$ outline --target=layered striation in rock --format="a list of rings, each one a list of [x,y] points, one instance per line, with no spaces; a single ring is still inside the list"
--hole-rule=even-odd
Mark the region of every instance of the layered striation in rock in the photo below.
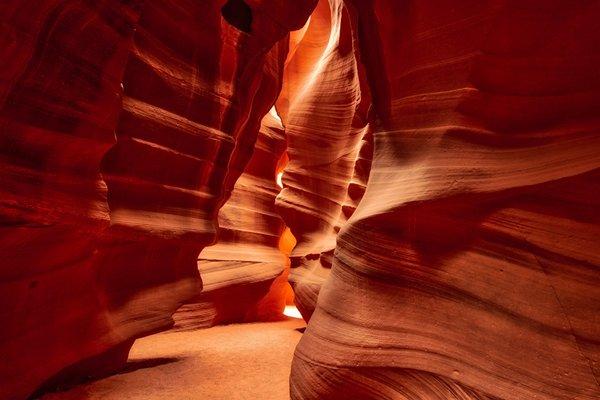
[[[35,7],[14,0],[0,4],[0,46],[4,62],[0,70],[0,160],[1,166],[0,231],[0,326],[0,398],[22,399],[42,385],[81,375],[95,375],[123,364],[134,338],[171,326],[171,313],[201,288],[196,261],[201,249],[215,240],[217,210],[225,201],[252,154],[261,119],[272,106],[279,91],[288,44],[288,31],[302,28],[314,4],[310,2],[254,0],[193,2],[188,0],[91,2],[74,0],[37,2]]]
[[[99,239],[108,226],[110,217],[106,197],[106,186],[100,174],[100,165],[105,152],[116,143],[114,132],[121,106],[121,83],[138,14],[129,1],[82,2],[37,1],[35,6],[21,1],[3,1],[0,6],[0,136],[0,361],[0,399],[20,399],[67,366],[103,352],[115,342],[108,344],[101,339],[111,330],[104,320],[105,309],[96,285],[97,277],[93,262]]]
[[[263,119],[253,154],[245,170],[236,183],[230,198],[219,211],[218,243],[203,250],[198,260],[198,269],[202,278],[203,290],[198,298],[182,307],[174,317],[177,329],[188,329],[225,323],[273,320],[281,317],[290,290],[287,281],[289,258],[279,247],[285,228],[283,221],[274,209],[275,199],[280,190],[276,182],[280,161],[284,155],[286,144],[283,128],[274,108]]]
[[[287,61],[282,92],[277,103],[287,134],[289,162],[283,176],[284,188],[277,199],[278,209],[298,242],[291,254],[291,268],[290,281],[295,291],[295,301],[304,318],[308,320],[313,311],[320,287],[328,275],[337,232],[355,205],[368,174],[369,145],[363,146],[363,140],[368,130],[366,119],[369,103],[368,90],[361,86],[360,71],[356,61],[357,50],[353,45],[354,36],[351,27],[351,18],[341,0],[321,0],[306,27],[292,36],[290,54]]]
[[[596,399],[600,397],[600,261],[598,257],[600,136],[598,55],[600,3],[548,1],[508,2],[488,1],[440,2],[347,0],[347,5],[355,14],[353,29],[358,32],[362,59],[373,98],[374,155],[368,187],[355,213],[339,234],[332,271],[320,294],[317,308],[296,351],[291,380],[292,399],[544,399]]]
[[[290,382],[293,400],[375,399],[446,400],[490,399],[589,400],[600,398],[600,261],[599,257],[600,145],[599,2],[468,0],[463,1],[275,0],[40,0],[34,3],[6,0],[0,8],[0,399],[22,399],[47,386],[83,376],[97,375],[120,368],[135,338],[171,327],[175,310],[193,297],[177,318],[181,328],[278,318],[288,296],[288,273],[299,309],[310,324],[296,351]],[[275,177],[286,163],[280,195]]]
[[[253,23],[272,33],[273,37],[250,36],[221,18],[219,2],[183,3],[173,10],[174,4],[168,1],[146,4],[137,28],[132,55],[123,80],[125,96],[117,133],[117,143],[105,157],[104,174],[109,190],[109,203],[111,210],[111,226],[100,248],[99,266],[100,282],[108,293],[107,304],[114,312],[115,323],[126,337],[163,328],[172,323],[171,314],[187,300],[200,292],[196,259],[202,248],[215,240],[215,214],[228,195],[251,154],[261,118],[272,105],[281,85],[281,73],[288,43],[274,40],[288,32],[275,32],[275,22],[260,14],[254,16]]]

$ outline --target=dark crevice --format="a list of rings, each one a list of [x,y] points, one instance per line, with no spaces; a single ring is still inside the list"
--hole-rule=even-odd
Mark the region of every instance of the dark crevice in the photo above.
[[[225,5],[221,9],[221,13],[224,19],[230,24],[240,30],[247,33],[251,33],[252,17],[252,10],[248,4],[243,0],[228,0]]]

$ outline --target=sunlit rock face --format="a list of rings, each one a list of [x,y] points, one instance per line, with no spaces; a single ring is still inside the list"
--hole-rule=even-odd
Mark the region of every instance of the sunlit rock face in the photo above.
[[[217,243],[203,250],[198,261],[198,269],[202,278],[203,290],[199,297],[179,310],[175,316],[177,330],[210,326],[222,323],[274,320],[281,317],[290,290],[287,280],[289,259],[279,246],[285,229],[283,221],[274,209],[275,198],[280,190],[276,182],[277,173],[285,151],[286,141],[280,120],[274,108],[263,119],[253,154],[245,170],[236,183],[230,198],[219,211],[219,227]]]
[[[291,380],[292,399],[546,399],[599,399],[600,353],[600,284],[598,242],[599,114],[600,80],[597,72],[600,2],[507,2],[485,1],[444,2],[347,0],[354,13],[352,29],[358,30],[363,62],[373,98],[374,155],[367,191],[353,216],[340,233],[330,276],[321,291],[317,308],[296,351]]]
[[[41,388],[79,377],[99,375],[121,367],[135,338],[171,327],[173,312],[186,302],[176,320],[182,329],[279,317],[288,299],[288,274],[301,315],[310,322],[294,358],[290,391],[293,400],[392,399],[420,400],[485,399],[591,400],[600,398],[599,166],[600,142],[599,1],[430,1],[403,0],[185,0],[25,1],[4,0],[0,9],[0,399],[24,399]],[[277,173],[284,169],[279,191]]]
[[[287,134],[289,162],[283,176],[284,188],[276,200],[278,209],[298,242],[291,254],[291,268],[290,281],[294,289],[296,304],[307,321],[314,309],[320,287],[329,274],[337,233],[361,196],[368,173],[370,157],[366,118],[369,104],[368,89],[361,90],[360,70],[357,61],[357,51],[353,44],[354,36],[351,27],[351,17],[341,1],[321,0],[307,25],[291,37],[290,51],[284,75],[284,85],[277,103]]]
[[[281,71],[288,47],[284,39],[276,43],[248,35],[221,19],[219,2],[184,3],[174,12],[172,3],[146,4],[136,31],[133,50],[124,78],[125,97],[117,134],[117,145],[107,154],[104,164],[111,211],[111,227],[101,249],[100,269],[101,281],[110,295],[110,306],[120,311],[118,325],[133,332],[150,332],[171,323],[171,315],[183,302],[200,291],[196,260],[202,248],[215,240],[215,214],[230,192],[251,154],[261,118],[273,104],[281,85]],[[254,22],[260,25],[259,14]],[[136,289],[132,298],[132,284]]]
[[[280,89],[289,31],[303,27],[314,2],[253,0],[228,6],[246,9],[241,20],[220,14],[225,1],[89,1],[4,2],[0,6],[0,50],[4,61],[0,70],[0,191],[0,296],[1,302],[0,319],[0,399],[23,399],[43,384],[83,375],[95,375],[115,368],[124,362],[133,339],[171,326],[171,313],[201,288],[196,262],[201,249],[215,240],[216,215],[251,156],[261,120],[273,104]]]

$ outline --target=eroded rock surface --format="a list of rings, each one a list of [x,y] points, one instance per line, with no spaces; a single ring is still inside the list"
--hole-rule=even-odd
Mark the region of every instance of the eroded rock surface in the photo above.
[[[253,154],[244,172],[236,183],[231,196],[219,212],[219,230],[217,243],[203,250],[198,261],[198,267],[203,283],[203,290],[199,297],[179,310],[175,317],[177,329],[188,329],[225,323],[273,320],[281,317],[290,289],[287,280],[289,265],[288,255],[283,252],[280,245],[285,228],[283,221],[274,209],[275,199],[280,190],[276,180],[280,162],[284,155],[286,144],[283,127],[273,107],[263,119]]]
[[[318,304],[296,352],[291,381],[293,399],[548,399],[595,399],[599,397],[600,325],[600,281],[598,251],[598,175],[600,142],[598,54],[600,2],[506,2],[484,1],[446,2],[347,1],[357,14],[356,24],[375,111],[372,123],[375,144],[373,162],[366,193],[348,224],[340,232],[331,274],[321,291]]]
[[[135,338],[171,327],[173,311],[199,293],[205,275],[205,297],[188,307],[196,326],[268,318],[279,313],[286,296],[285,222],[296,237],[290,276],[299,309],[310,324],[296,352],[290,380],[293,400],[373,399],[442,400],[494,399],[589,400],[600,398],[600,314],[599,205],[600,101],[598,1],[479,1],[313,0],[192,0],[6,1],[0,8],[0,399],[24,399],[41,387],[113,371],[122,365]],[[285,145],[289,161],[274,209],[275,172],[279,170]],[[283,125],[266,112],[276,103]],[[219,244],[200,255],[201,250],[220,238]]]
[[[20,399],[26,397],[41,384],[67,366],[101,353],[118,343],[104,339],[112,329],[105,321],[105,312],[93,262],[99,241],[110,222],[106,185],[100,174],[101,161],[107,150],[116,143],[114,132],[121,107],[121,84],[139,11],[125,1],[106,1],[101,3],[40,1],[34,5],[18,1],[3,1],[0,7],[0,52],[2,60],[0,71],[0,357],[0,399]],[[113,360],[125,361],[127,350],[117,349]]]
[[[254,0],[233,2],[233,7],[247,7],[242,20],[225,19],[221,13],[226,0],[195,2],[185,0],[88,2],[75,0],[28,3],[6,0],[0,7],[0,40],[3,64],[0,70],[1,221],[0,340],[0,398],[22,399],[41,386],[81,375],[96,375],[122,365],[133,339],[171,326],[171,313],[201,288],[196,261],[201,249],[215,240],[216,216],[252,154],[261,119],[273,104],[279,91],[288,44],[288,31],[303,27],[314,2]]]
[[[329,274],[337,234],[362,192],[356,188],[364,185],[368,174],[368,163],[359,160],[369,161],[368,143],[361,152],[368,129],[366,119],[369,103],[368,91],[365,86],[361,92],[360,70],[356,60],[357,50],[353,45],[354,36],[351,27],[351,16],[341,1],[321,0],[307,26],[291,38],[291,47],[284,76],[284,86],[277,103],[286,130],[289,160],[283,176],[284,188],[277,198],[278,209],[297,240],[297,244],[292,251],[290,281],[295,291],[295,302],[305,319],[309,319],[314,309],[320,287]]]

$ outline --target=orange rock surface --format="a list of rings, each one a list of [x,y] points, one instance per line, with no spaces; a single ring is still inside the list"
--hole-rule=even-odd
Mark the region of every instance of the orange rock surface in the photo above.
[[[0,399],[20,400],[67,381],[109,373],[122,367],[135,339],[172,327],[175,310],[178,329],[190,329],[228,323],[278,319],[293,290],[298,308],[309,324],[295,352],[290,381],[292,400],[398,399],[405,400],[594,400],[600,398],[600,180],[600,0],[471,0],[457,1],[375,0],[39,0],[34,2],[0,1]],[[177,338],[214,336],[179,331]],[[248,329],[258,341],[258,326]]]
[[[283,221],[274,209],[275,199],[280,190],[276,180],[280,161],[284,155],[286,144],[283,127],[274,107],[263,119],[253,154],[245,170],[236,183],[231,196],[219,212],[219,226],[217,243],[203,250],[198,260],[198,269],[203,281],[203,292],[192,302],[182,307],[175,316],[177,329],[188,329],[225,323],[260,321],[280,319],[287,299],[291,291],[287,282],[289,263],[288,255],[279,247],[285,228]]]
[[[329,274],[337,233],[362,193],[358,187],[365,185],[370,157],[367,137],[366,117],[369,105],[368,88],[361,88],[360,72],[353,43],[355,38],[351,26],[351,17],[341,1],[321,0],[305,27],[291,37],[291,48],[284,75],[284,85],[277,104],[287,134],[289,162],[285,169],[283,177],[284,188],[277,198],[278,210],[296,238],[297,244],[292,251],[290,281],[295,291],[295,302],[305,319],[309,319],[314,309],[320,287]]]
[[[218,0],[191,2],[186,0],[136,1],[40,1],[33,4],[9,0],[0,4],[0,49],[4,62],[0,68],[0,222],[0,309],[0,399],[22,399],[44,385],[115,369],[123,363],[135,338],[170,327],[174,310],[202,289],[196,262],[201,249],[215,240],[217,213],[252,155],[261,120],[272,106],[280,89],[290,30],[302,28],[314,2],[255,0],[246,2]]]
[[[345,4],[355,13],[362,57],[373,98],[374,157],[366,192],[354,215],[339,233],[331,275],[322,288],[316,309],[295,354],[291,380],[293,399],[408,399],[412,400],[487,399],[599,399],[600,353],[600,299],[598,197],[600,79],[597,71],[600,3],[548,1],[507,2],[487,1],[349,1]]]

